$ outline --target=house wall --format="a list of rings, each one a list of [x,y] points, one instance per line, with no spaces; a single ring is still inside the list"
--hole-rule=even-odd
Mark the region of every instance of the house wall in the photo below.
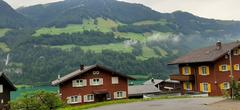
[[[191,67],[191,72],[194,76],[196,80],[192,81],[191,81],[193,88],[192,92],[193,91],[200,92],[200,83],[206,82],[207,83],[211,84],[211,92],[207,93],[211,96],[219,96],[223,95],[223,90],[220,89],[220,84],[224,82],[230,82],[230,71],[226,71],[226,72],[219,71],[219,66],[225,64],[226,64],[230,65],[229,60],[230,59],[226,59],[225,56],[223,56],[217,60],[216,61],[211,63],[211,62],[200,63],[186,64],[180,64],[179,67],[179,74],[183,75],[182,70],[183,67],[187,66]],[[210,74],[205,76],[199,74],[198,69],[199,66],[209,66],[209,68]],[[240,55],[232,55],[232,64],[240,64]],[[240,81],[240,71],[233,70],[234,75],[234,79],[238,81],[239,79]],[[183,82],[181,82],[182,88],[182,94],[184,94],[188,91],[184,90],[183,89]]]
[[[5,79],[1,78],[0,79],[0,84],[3,85],[3,93],[0,93],[0,110],[6,110],[6,106],[8,109],[8,103],[10,100],[10,91],[8,87],[9,87],[9,86]],[[2,102],[3,99],[3,104]]]
[[[62,84],[60,84],[60,91],[62,100],[66,100],[67,97],[77,95],[81,95],[82,97],[82,103],[83,101],[83,96],[89,94],[93,94],[93,91],[102,90],[106,90],[111,94],[111,98],[113,101],[114,96],[114,92],[121,91],[126,91],[126,95],[128,98],[128,79],[124,77],[121,77],[117,75],[112,74],[112,72],[104,70],[99,68],[96,68],[88,72],[78,76],[72,79],[67,81]],[[76,88],[72,87],[72,80],[76,80],[74,79],[87,79],[87,86],[83,87],[78,87]],[[92,79],[93,78],[103,78],[103,85],[95,86],[90,86],[90,79]],[[119,83],[117,84],[112,84],[112,77],[116,77],[115,76],[119,77]],[[98,75],[93,75],[92,72],[94,71],[98,71],[101,73]]]

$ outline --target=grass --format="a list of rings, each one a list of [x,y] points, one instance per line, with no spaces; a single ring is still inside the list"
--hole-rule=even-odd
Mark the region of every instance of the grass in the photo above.
[[[133,49],[131,46],[127,46],[121,43],[115,43],[113,44],[105,44],[97,45],[85,46],[69,45],[53,46],[50,47],[53,48],[59,48],[65,51],[68,51],[75,47],[78,47],[84,50],[85,51],[92,51],[96,53],[100,53],[104,50],[110,50],[120,52],[127,53],[131,53]]]
[[[140,60],[148,60],[149,58],[160,57],[160,56],[155,53],[154,50],[146,46],[145,45],[142,49],[142,51],[143,51],[141,56],[137,56],[137,59]]]
[[[11,49],[7,46],[7,44],[0,42],[0,48],[2,51],[8,53],[6,52],[10,52]]]
[[[157,24],[166,25],[168,23],[166,19],[161,19],[157,21],[151,20],[142,21],[138,22],[132,24],[135,25],[139,25],[137,26],[142,25],[148,25]]]
[[[121,100],[117,100],[102,102],[91,104],[87,104],[79,106],[73,107],[67,107],[59,109],[57,110],[87,110],[87,109],[99,107],[104,106],[116,104],[121,104],[132,103],[137,102],[152,101],[157,100],[170,99],[185,98],[189,98],[189,96],[161,96],[156,98],[140,99],[129,99]]]
[[[0,29],[0,37],[6,36],[4,35],[12,29],[3,28],[5,29]]]
[[[33,35],[33,36],[37,37],[43,34],[58,35],[62,34],[63,33],[67,33],[71,34],[72,33],[83,32],[85,30],[91,31],[90,30],[105,32],[112,32],[112,28],[116,28],[119,25],[121,25],[121,23],[117,22],[114,21],[109,19],[98,18],[96,19],[94,20],[94,19],[90,19],[86,20],[88,19],[83,20],[83,23],[81,24],[70,24],[63,28],[49,27],[51,28],[42,28],[36,31]],[[93,22],[96,20],[97,21],[96,24]]]
[[[137,33],[130,33],[132,32],[126,33],[121,32],[117,32],[114,34],[118,37],[127,38],[128,39],[137,41],[142,42],[146,42],[147,39],[145,35]]]

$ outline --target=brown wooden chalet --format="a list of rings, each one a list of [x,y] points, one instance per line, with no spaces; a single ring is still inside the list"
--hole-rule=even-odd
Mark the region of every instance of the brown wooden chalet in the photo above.
[[[16,91],[16,88],[11,82],[5,75],[5,74],[1,72],[0,75],[0,110],[9,110],[9,106],[8,103],[10,100],[10,92],[12,91]]]
[[[61,99],[67,102],[68,104],[73,105],[77,105],[85,103],[90,103],[103,101],[110,100],[120,99],[124,99],[128,98],[128,79],[133,79],[133,78],[107,68],[99,65],[85,66],[81,65],[79,69],[71,73],[52,81],[52,85],[59,85],[60,91]]]
[[[170,63],[170,65],[178,65],[179,69],[179,74],[173,75],[170,76],[171,79],[180,81],[182,90],[182,94],[196,92],[201,93],[205,93],[211,96],[216,96],[223,95],[223,91],[227,91],[230,87],[230,70],[232,69],[234,79],[239,81],[240,77],[240,41],[230,43],[224,44],[220,43],[222,42],[217,42],[216,45],[215,45],[208,47],[195,50],[177,59]],[[232,63],[232,66],[230,66],[230,59]]]

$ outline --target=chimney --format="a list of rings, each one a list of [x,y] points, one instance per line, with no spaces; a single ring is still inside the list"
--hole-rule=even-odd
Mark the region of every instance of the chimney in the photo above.
[[[80,66],[80,70],[84,70],[84,65],[82,63]]]
[[[154,78],[152,78],[151,81],[153,83],[155,83]]]
[[[61,76],[59,74],[58,76],[58,80],[60,80]]]
[[[220,50],[222,46],[221,41],[218,41],[216,44],[217,51],[218,50]]]

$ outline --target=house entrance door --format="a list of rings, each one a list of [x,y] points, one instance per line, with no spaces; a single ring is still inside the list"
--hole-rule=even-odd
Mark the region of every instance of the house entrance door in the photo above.
[[[107,94],[96,94],[95,97],[95,101],[98,102],[102,102],[107,100]]]

